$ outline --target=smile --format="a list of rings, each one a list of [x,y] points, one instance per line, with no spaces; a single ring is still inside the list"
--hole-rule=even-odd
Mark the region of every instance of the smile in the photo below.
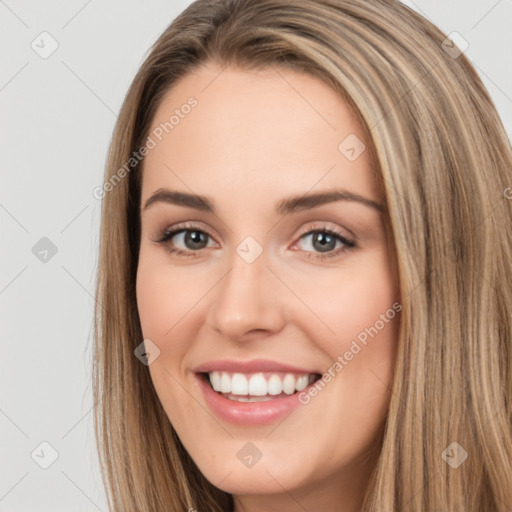
[[[286,372],[269,372],[245,373],[216,370],[208,372],[197,372],[196,376],[206,404],[216,417],[230,423],[249,427],[272,424],[284,418],[301,405],[299,398],[299,392],[306,392],[322,375],[315,373],[305,373],[297,374]]]

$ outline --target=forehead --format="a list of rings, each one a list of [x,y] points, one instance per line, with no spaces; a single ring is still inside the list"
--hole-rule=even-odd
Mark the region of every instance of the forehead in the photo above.
[[[368,143],[357,117],[339,94],[318,78],[293,70],[273,67],[249,71],[231,67],[223,68],[208,63],[180,79],[164,97],[152,121],[150,134],[158,133],[162,140],[153,135],[156,145],[145,158],[143,176],[143,198],[158,188],[165,187],[219,196],[232,201],[234,193],[251,198],[277,198],[287,194],[305,193],[317,186],[323,189],[344,187],[374,199],[378,197],[369,162],[368,151],[363,151],[355,160],[347,158],[346,147],[355,144],[358,152]]]

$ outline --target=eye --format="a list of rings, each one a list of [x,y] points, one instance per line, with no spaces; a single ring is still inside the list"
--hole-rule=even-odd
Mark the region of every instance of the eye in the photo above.
[[[170,253],[182,257],[195,257],[200,250],[208,247],[208,238],[213,238],[210,234],[196,225],[187,223],[187,224],[175,226],[169,230],[164,230],[154,242],[165,246],[166,250]],[[347,251],[356,247],[356,243],[350,240],[337,231],[326,226],[323,226],[312,229],[300,236],[299,241],[311,237],[309,243],[303,244],[307,247],[302,250],[307,258],[320,259],[324,259],[337,256]],[[295,250],[299,242],[296,242],[291,248]],[[181,244],[185,249],[175,247]]]
[[[356,247],[355,242],[350,240],[340,233],[333,229],[324,226],[319,228],[309,230],[306,234],[301,235],[300,240],[311,238],[310,241],[304,244],[306,248],[305,251],[306,252],[305,256],[309,258],[319,259],[323,259],[337,256],[347,251]],[[296,242],[292,248],[296,247],[297,243]],[[313,251],[319,251],[316,253]]]
[[[208,238],[213,238],[207,232],[195,225],[191,224],[184,225],[176,226],[169,230],[163,231],[155,242],[164,245],[169,253],[187,257],[192,257],[197,256],[193,253],[205,248],[206,248]],[[183,245],[185,250],[174,247],[176,243]]]

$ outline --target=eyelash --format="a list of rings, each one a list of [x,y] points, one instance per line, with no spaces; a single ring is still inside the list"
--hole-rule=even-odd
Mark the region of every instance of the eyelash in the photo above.
[[[188,223],[176,226],[170,229],[163,230],[154,242],[165,246],[166,250],[170,253],[180,257],[196,257],[195,253],[199,252],[199,250],[193,251],[185,251],[171,247],[169,241],[176,235],[184,231],[193,231],[205,234],[209,237],[213,238],[208,232],[193,224]],[[345,246],[328,253],[317,253],[314,256],[310,251],[306,251],[306,257],[319,260],[323,260],[337,256],[350,250],[357,247],[356,243],[348,239],[334,229],[325,227],[311,229],[300,235],[299,240],[308,235],[316,233],[328,234],[332,236],[343,243]]]

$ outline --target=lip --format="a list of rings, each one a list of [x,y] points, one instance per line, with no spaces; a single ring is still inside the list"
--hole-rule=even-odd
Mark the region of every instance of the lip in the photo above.
[[[236,373],[244,373],[275,372],[283,372],[299,374],[322,374],[322,372],[316,369],[309,369],[301,368],[284,363],[279,362],[266,359],[255,359],[247,361],[226,360],[217,360],[204,363],[192,370],[197,373],[207,373],[213,371],[222,371]]]
[[[245,426],[259,426],[272,424],[285,417],[302,404],[299,400],[299,394],[306,392],[314,385],[316,381],[310,384],[304,389],[291,395],[260,402],[240,402],[226,398],[214,390],[209,383],[209,379],[206,373],[196,373],[195,376],[198,381],[206,403],[214,414],[220,419],[233,424]]]

